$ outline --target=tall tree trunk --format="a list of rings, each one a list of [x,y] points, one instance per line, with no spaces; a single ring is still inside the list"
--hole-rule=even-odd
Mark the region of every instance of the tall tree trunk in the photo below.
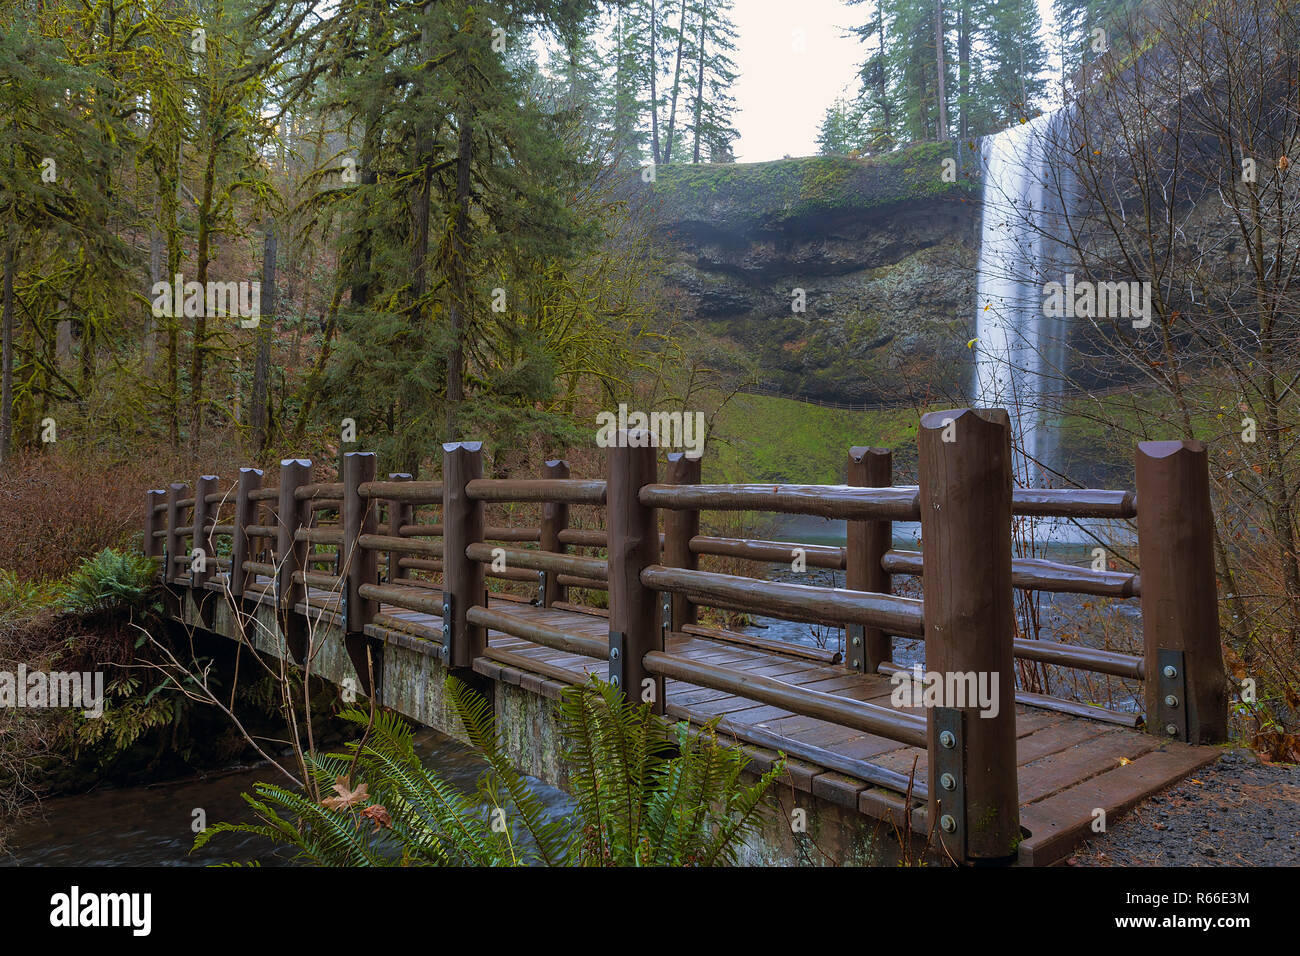
[[[936,139],[941,142],[949,139],[949,131],[946,95],[946,71],[944,45],[943,0],[935,0],[934,11],[935,60],[937,81],[938,127]]]
[[[216,135],[210,135],[199,207],[196,249],[196,279],[200,288],[206,290],[209,271],[212,217],[215,187],[215,174],[219,148]],[[190,373],[191,395],[191,422],[190,443],[191,453],[198,457],[204,419],[204,385],[207,327],[206,299],[195,319]]]
[[[881,2],[876,2],[876,29],[879,69],[876,69],[877,93],[881,110],[883,126],[888,140],[892,142],[893,138],[893,119],[888,92],[888,81],[885,68],[885,56],[886,52],[882,9]]]
[[[267,228],[264,240],[264,257],[260,307],[261,319],[256,332],[256,351],[250,408],[250,426],[253,432],[254,446],[259,455],[269,444],[269,420],[268,409],[270,345],[275,325],[277,262],[277,238],[274,225]]]
[[[652,136],[652,156],[655,163],[659,163],[660,145],[658,122],[657,70],[657,7],[656,0],[651,0],[650,11],[650,46],[649,67],[650,89],[650,105]]]
[[[970,65],[971,43],[970,21],[971,15],[970,0],[962,0],[959,12],[958,35],[958,47],[959,67],[958,71],[959,87],[959,137],[963,147],[969,141],[970,135],[969,101],[970,97]],[[958,149],[959,162],[964,150]]]
[[[708,7],[708,0],[703,0],[700,13],[700,24],[698,50],[698,64],[694,118],[694,130],[693,163],[699,164],[701,159],[701,130],[703,106],[703,95],[706,53],[705,48]]]
[[[0,293],[0,469],[4,468],[9,460],[12,443],[13,417],[13,363],[14,301],[14,286],[16,266],[16,253],[13,242],[8,240],[5,247],[3,271],[3,287]]]
[[[671,94],[671,103],[666,132],[664,151],[662,163],[667,166],[671,161],[673,141],[680,82],[682,60],[685,36],[686,16],[686,0],[682,0],[679,27],[679,33],[673,82]]]
[[[473,149],[472,123],[474,113],[468,105],[462,111],[459,126],[456,193],[453,230],[450,284],[451,303],[448,312],[452,345],[448,356],[446,394],[446,428],[448,441],[455,441],[458,434],[458,412],[464,397],[464,345],[469,282],[469,219],[471,196],[471,164]]]

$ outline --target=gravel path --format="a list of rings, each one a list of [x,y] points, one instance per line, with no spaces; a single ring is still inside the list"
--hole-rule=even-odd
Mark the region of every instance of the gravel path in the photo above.
[[[1170,789],[1144,802],[1111,828],[1106,836],[1080,847],[1068,862],[1073,866],[1263,866],[1300,865],[1300,764],[1264,764],[1248,749],[1228,751],[1217,763],[1201,769]]]

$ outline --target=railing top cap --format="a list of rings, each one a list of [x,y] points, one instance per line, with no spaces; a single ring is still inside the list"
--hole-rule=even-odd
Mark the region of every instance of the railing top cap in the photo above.
[[[869,455],[892,455],[892,450],[886,447],[874,446],[852,446],[849,451],[850,456],[856,461],[860,461],[865,457]]]
[[[207,481],[209,480],[214,481],[219,480],[219,476],[214,474],[209,474],[207,475],[200,475],[199,480]]]
[[[674,462],[681,460],[698,460],[702,458],[702,454],[698,452],[688,452],[671,452],[667,454],[667,459]]]
[[[977,408],[967,407],[961,408],[928,412],[921,417],[921,428],[927,430],[938,430],[946,427],[949,421],[956,421],[969,414],[987,423],[1003,425],[1009,427],[1010,423],[1009,412],[1003,408]]]
[[[166,489],[150,489],[145,493],[148,495],[166,495]]]
[[[240,473],[249,473],[261,476],[263,473],[262,469],[251,467],[242,467],[239,469]]]
[[[561,465],[567,466],[570,463],[565,459],[560,458],[558,459],[550,459],[545,461],[545,465],[548,467],[553,467]]]
[[[444,452],[452,452],[462,448],[467,451],[472,452],[478,452],[482,450],[483,445],[483,441],[464,441],[460,442],[447,442],[442,445]]]
[[[1194,440],[1168,440],[1139,442],[1138,449],[1140,454],[1149,458],[1166,458],[1183,451],[1199,454],[1206,452],[1206,446],[1202,441]]]
[[[281,467],[284,467],[294,465],[298,465],[306,467],[310,467],[312,463],[310,459],[303,459],[287,458],[280,461]]]
[[[411,480],[413,476],[409,473],[389,473],[388,478],[391,480]]]
[[[375,453],[368,451],[349,451],[344,453],[344,458],[358,456],[375,457]]]

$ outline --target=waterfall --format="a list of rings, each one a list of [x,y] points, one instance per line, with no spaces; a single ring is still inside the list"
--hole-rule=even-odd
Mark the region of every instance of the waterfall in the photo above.
[[[984,192],[982,232],[978,269],[974,382],[972,390],[980,406],[1008,408],[1012,421],[1017,481],[1029,487],[1047,484],[1059,463],[1051,408],[1066,356],[1062,320],[1043,317],[1042,291],[1045,280],[1058,277],[1062,251],[1052,237],[1060,219],[1059,165],[1049,163],[1061,112],[1046,113],[985,138],[982,145]]]

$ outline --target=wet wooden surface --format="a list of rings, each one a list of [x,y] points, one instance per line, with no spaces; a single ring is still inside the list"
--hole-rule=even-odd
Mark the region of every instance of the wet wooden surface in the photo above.
[[[1018,704],[1016,710],[1018,789],[1022,830],[1027,832],[1019,846],[1020,862],[1045,866],[1060,861],[1081,841],[1092,836],[1098,809],[1105,812],[1108,825],[1131,806],[1218,757],[1219,749],[1164,742],[1151,735],[1102,722]],[[878,818],[896,818],[903,808],[903,795],[870,781],[873,769],[892,771],[924,788],[929,767],[925,750],[718,691],[670,679],[665,682],[667,716],[700,724],[720,718],[720,735],[762,750],[786,752],[796,786]],[[664,649],[681,656],[889,707],[894,686],[887,676],[856,674],[843,666],[717,640],[696,634],[671,633]],[[542,683],[581,683],[590,675],[606,676],[607,662],[549,648],[489,629],[489,654],[474,661],[475,671],[505,680],[504,670],[533,672],[528,681],[514,673],[508,682],[536,688]],[[606,640],[610,622],[600,614],[538,607],[503,596],[491,599],[489,609],[570,633]],[[378,637],[403,635],[435,644],[442,638],[440,618],[383,604],[371,633]],[[308,596],[314,615],[332,616],[338,596],[313,588]],[[913,827],[926,827],[924,802],[914,798],[912,806]],[[900,708],[924,716],[924,707]]]

